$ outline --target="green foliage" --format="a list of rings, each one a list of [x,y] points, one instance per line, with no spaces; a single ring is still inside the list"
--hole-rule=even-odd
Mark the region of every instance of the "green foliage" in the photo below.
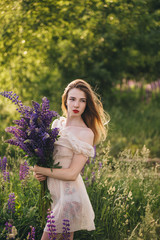
[[[128,240],[132,240],[136,239],[140,240],[141,239],[147,239],[145,240],[156,239],[154,240],[158,239],[158,237],[156,231],[156,227],[158,226],[157,222],[153,217],[153,215],[151,211],[150,206],[148,203],[145,210],[145,216],[142,217],[142,222],[141,224],[139,223],[132,232],[131,235]],[[139,231],[137,231],[137,229],[139,226]]]
[[[101,0],[81,0],[75,1],[67,0],[47,1],[19,0],[11,1],[1,1],[1,7],[0,27],[1,31],[0,46],[0,81],[4,91],[12,89],[23,97],[24,100],[31,99],[34,94],[35,102],[44,95],[55,102],[62,92],[62,86],[75,78],[83,78],[89,81],[93,86],[98,88],[99,93],[105,95],[109,93],[112,86],[124,78],[132,78],[137,79],[144,78],[150,81],[159,77],[159,53],[160,49],[159,36],[159,3],[154,0],[134,0],[127,2],[123,0],[119,1]]]
[[[137,149],[134,153],[129,149],[125,149],[124,151],[119,153],[119,157],[115,158],[110,155],[110,146],[101,145],[98,151],[95,159],[90,159],[90,162],[84,167],[83,177],[95,213],[95,220],[96,230],[91,232],[85,231],[80,231],[75,233],[75,240],[85,239],[120,240],[128,239],[132,240],[139,239],[147,240],[152,239],[158,239],[160,229],[159,226],[159,214],[160,208],[159,204],[160,198],[159,174],[153,168],[149,168],[146,162],[149,156],[149,150],[144,146],[141,150]],[[34,226],[36,229],[36,239],[39,239],[43,231],[40,226],[39,208],[38,201],[40,190],[40,185],[31,173],[23,184],[19,179],[19,164],[23,161],[17,152],[17,156],[10,158],[9,152],[6,153],[8,159],[10,159],[10,163],[7,167],[7,171],[9,171],[11,178],[10,182],[5,182],[1,173],[0,174],[1,181],[0,194],[0,200],[1,204],[0,213],[0,239],[5,239],[5,234],[3,231],[5,222],[12,218],[14,226],[17,228],[18,232],[17,238],[26,239],[27,235],[30,230],[30,226]],[[14,192],[16,197],[16,210],[15,214],[9,215],[7,209],[7,205],[8,197],[11,192]]]
[[[39,192],[40,190],[39,185],[35,180],[34,182],[33,177],[30,173],[30,175],[28,179],[25,183],[20,182],[18,169],[14,170],[12,173],[10,169],[7,170],[10,170],[10,183],[6,182],[4,182],[2,178],[3,178],[1,172],[0,175],[1,179],[0,198],[1,205],[0,216],[1,214],[0,223],[1,221],[0,228],[0,239],[7,239],[3,235],[2,233],[5,226],[5,223],[9,221],[9,219],[12,219],[12,222],[18,231],[18,236],[21,236],[20,240],[26,238],[31,226],[35,226],[37,230],[37,235],[39,234],[38,233],[42,234],[42,230],[40,228],[39,230],[40,222],[38,211],[38,206]],[[13,215],[8,214],[8,209],[7,205],[8,197],[11,192],[14,192],[16,197],[15,204],[15,214],[11,214]]]
[[[95,220],[97,229],[98,231],[93,232],[91,238],[86,233],[87,239],[138,239],[133,237],[135,231],[136,236],[142,236],[138,238],[146,240],[151,239],[158,239],[159,223],[159,203],[160,199],[159,190],[157,192],[157,187],[159,180],[157,173],[152,168],[148,169],[146,161],[149,155],[149,150],[144,147],[140,150],[137,149],[133,154],[128,148],[119,154],[119,158],[115,159],[108,154],[109,148],[101,147],[101,152],[97,152],[97,157],[95,162],[89,164],[84,173],[84,180],[87,176],[86,184],[89,183],[87,189],[91,199],[96,216]],[[95,172],[95,177],[94,182],[92,172]],[[99,165],[100,161],[102,164],[102,169]],[[76,236],[80,236],[77,232]]]
[[[124,91],[126,92],[117,92],[117,96],[115,100],[111,106],[108,106],[107,111],[109,112],[111,119],[109,126],[108,136],[107,140],[111,141],[111,152],[115,157],[121,151],[125,148],[131,148],[134,152],[137,148],[141,148],[145,144],[150,150],[150,157],[160,157],[160,144],[159,140],[160,130],[160,124],[159,120],[160,116],[159,109],[160,105],[159,104],[159,98],[155,99],[149,99],[149,103],[147,99],[142,100],[139,96],[135,96],[135,92],[130,92]]]

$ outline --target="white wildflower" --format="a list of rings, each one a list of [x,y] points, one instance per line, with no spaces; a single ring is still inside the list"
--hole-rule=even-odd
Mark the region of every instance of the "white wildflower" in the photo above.
[[[131,199],[132,199],[132,192],[130,191],[128,195],[128,198]]]

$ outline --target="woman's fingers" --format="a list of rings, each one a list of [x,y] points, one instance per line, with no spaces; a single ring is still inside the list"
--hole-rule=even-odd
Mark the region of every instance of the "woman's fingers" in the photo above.
[[[41,174],[35,173],[35,178],[39,181],[45,181],[46,180],[46,176],[45,176]]]
[[[38,170],[38,165],[34,165],[34,167],[30,166],[29,169],[34,172],[37,172]]]
[[[30,169],[32,172],[33,170],[34,176],[38,181],[45,181],[47,177],[46,176],[39,173],[37,173],[39,167],[36,165],[34,167],[30,167]]]

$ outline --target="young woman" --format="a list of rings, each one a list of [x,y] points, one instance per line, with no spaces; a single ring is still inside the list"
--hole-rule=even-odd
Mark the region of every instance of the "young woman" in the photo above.
[[[70,226],[70,240],[72,240],[74,232],[83,229],[90,231],[95,229],[94,220],[94,213],[84,184],[80,173],[88,158],[94,156],[94,150],[93,146],[106,137],[106,128],[103,126],[106,121],[106,116],[101,102],[93,91],[88,83],[78,78],[70,83],[65,90],[62,96],[62,108],[63,112],[66,117],[61,117],[53,122],[52,128],[58,127],[60,130],[60,136],[57,142],[55,142],[54,156],[55,163],[59,162],[62,167],[61,169],[53,169],[36,166],[34,168],[36,178],[41,182],[47,178],[48,188],[52,196],[53,202],[51,208],[54,217],[56,228],[56,232],[60,235],[63,231],[63,219],[69,220]],[[41,240],[49,240],[47,225],[46,224]]]

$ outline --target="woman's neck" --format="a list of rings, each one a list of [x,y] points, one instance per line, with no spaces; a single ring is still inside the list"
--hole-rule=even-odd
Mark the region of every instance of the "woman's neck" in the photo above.
[[[67,116],[66,121],[66,126],[74,126],[85,127],[86,125],[83,120],[82,117],[71,117]]]

